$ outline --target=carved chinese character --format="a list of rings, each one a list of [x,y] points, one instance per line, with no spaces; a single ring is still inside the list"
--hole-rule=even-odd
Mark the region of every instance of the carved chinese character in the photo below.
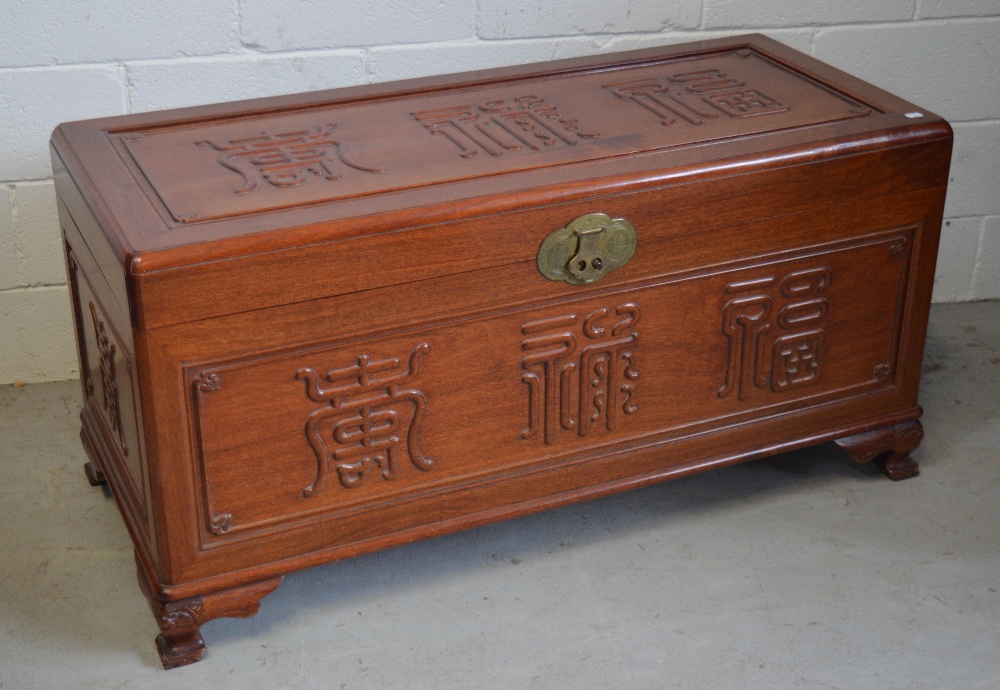
[[[244,182],[243,186],[236,190],[236,194],[245,194],[257,189],[262,179],[277,187],[293,187],[305,183],[310,175],[329,180],[336,180],[344,177],[337,167],[337,161],[353,169],[370,173],[384,173],[383,169],[367,167],[352,160],[348,155],[343,144],[332,136],[336,124],[327,124],[312,129],[273,134],[265,132],[257,136],[231,140],[224,144],[206,140],[195,143],[226,153],[217,160],[224,167],[242,175]]]
[[[791,386],[809,382],[818,376],[820,364],[820,352],[824,337],[823,330],[814,330],[780,337],[774,342],[771,375],[772,390],[779,391]]]
[[[523,439],[534,439],[542,427],[545,444],[555,443],[559,429],[576,430],[579,436],[588,435],[594,423],[603,421],[605,429],[614,430],[619,410],[627,415],[636,412],[634,383],[639,375],[635,361],[635,347],[639,334],[631,329],[639,322],[640,310],[636,304],[620,304],[613,312],[607,308],[599,308],[580,320],[573,314],[527,322],[521,328],[525,336],[521,347],[528,353],[522,360],[522,380],[529,388],[529,423],[521,435]]]
[[[711,119],[719,116],[710,109],[698,104],[696,100],[689,97],[682,88],[672,87],[654,78],[642,79],[644,80],[607,85],[603,88],[611,90],[617,97],[636,103],[661,118],[663,125],[672,124],[679,117],[695,125],[700,125],[705,118]]]
[[[344,488],[356,488],[362,486],[372,474],[379,473],[384,480],[394,480],[400,472],[399,459],[404,435],[406,452],[413,466],[422,471],[433,470],[434,462],[423,455],[419,447],[420,426],[426,409],[426,399],[422,392],[412,389],[399,389],[403,382],[416,377],[420,358],[430,350],[428,343],[421,343],[411,352],[407,369],[400,372],[401,362],[397,358],[373,360],[366,354],[359,355],[356,366],[329,371],[324,378],[335,387],[322,389],[317,373],[312,368],[301,368],[295,378],[306,381],[306,393],[312,401],[330,403],[314,411],[307,420],[306,435],[319,463],[316,480],[301,493],[307,498],[315,496],[325,487],[332,464]]]
[[[730,299],[723,309],[722,329],[728,340],[728,349],[725,381],[718,391],[719,397],[727,397],[735,391],[739,400],[747,400],[754,388],[767,388],[779,392],[817,380],[821,372],[825,334],[821,327],[825,322],[829,307],[825,294],[833,279],[831,269],[824,267],[789,273],[779,284],[774,276],[728,284],[725,289],[726,294],[757,293]]]
[[[735,91],[746,87],[745,83],[738,79],[727,77],[726,73],[716,69],[708,69],[689,72],[677,73],[667,78],[670,82],[683,85],[687,91],[696,94],[703,94]]]
[[[652,77],[641,80],[608,84],[603,87],[622,99],[633,102],[660,117],[663,125],[673,124],[679,118],[695,125],[700,125],[707,119],[718,119],[718,111],[733,118],[781,112],[790,109],[786,105],[756,89],[750,89],[745,82],[716,69],[695,71],[676,73],[660,79]]]
[[[563,116],[556,107],[533,95],[529,95],[506,100],[495,100],[476,105],[460,105],[411,113],[430,133],[443,136],[459,148],[461,157],[469,158],[481,151],[499,157],[504,151],[529,150],[540,150],[561,145],[575,145],[581,140],[599,136],[581,131],[577,120]]]
[[[732,92],[706,96],[705,100],[732,117],[743,117],[784,111],[789,109],[781,103],[757,90],[746,90],[742,91]]]

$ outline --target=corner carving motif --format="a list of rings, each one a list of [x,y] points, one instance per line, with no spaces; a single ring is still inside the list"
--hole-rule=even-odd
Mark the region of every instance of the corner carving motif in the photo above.
[[[345,176],[341,166],[368,173],[385,173],[384,169],[363,165],[351,159],[346,145],[332,135],[337,124],[324,124],[309,130],[273,133],[265,131],[258,135],[221,142],[206,140],[195,142],[197,146],[205,146],[223,153],[217,160],[220,165],[240,175],[243,179],[243,185],[235,190],[236,194],[242,195],[255,191],[263,181],[275,187],[294,187],[305,183],[310,175],[327,180],[338,180]],[[197,214],[189,214],[187,220],[195,219]]]
[[[625,303],[613,308],[598,308],[580,319],[577,313],[525,322],[520,330],[526,336],[521,346],[528,354],[521,360],[522,382],[528,386],[528,426],[520,433],[523,440],[538,438],[540,431],[546,445],[556,443],[560,429],[586,437],[600,422],[608,431],[616,429],[619,412],[629,416],[639,409],[634,402],[636,381],[639,377],[635,349],[640,334],[634,329],[640,319],[640,308],[635,303]]]
[[[213,516],[211,520],[211,531],[217,535],[223,535],[231,530],[233,523],[233,516],[229,513]]]
[[[171,603],[152,599],[151,603],[154,615],[161,630],[167,632],[180,628],[203,625],[206,621],[205,609],[202,602],[197,599]]]
[[[128,448],[125,440],[120,407],[116,373],[115,356],[117,349],[115,344],[111,342],[106,332],[105,323],[98,318],[97,311],[94,303],[90,301],[89,306],[94,328],[94,333],[98,351],[98,363],[101,375],[101,381],[102,395],[101,404],[108,417],[111,428],[117,432],[120,446],[124,455],[128,455]],[[94,385],[88,381],[88,392],[93,393]]]
[[[316,480],[302,491],[303,498],[311,498],[325,489],[332,468],[345,489],[362,487],[372,475],[380,475],[384,481],[399,477],[401,449],[404,445],[411,464],[422,472],[434,469],[434,461],[424,456],[419,447],[420,428],[427,406],[426,398],[420,390],[401,387],[418,376],[419,360],[430,351],[429,343],[420,343],[411,351],[405,371],[399,358],[374,360],[367,354],[358,355],[355,366],[328,371],[323,378],[335,386],[323,389],[318,373],[312,368],[300,368],[294,377],[305,382],[307,395],[312,401],[328,403],[309,414],[305,430],[318,464]]]
[[[218,374],[202,371],[195,380],[195,385],[200,392],[211,392],[221,390],[221,382]]]

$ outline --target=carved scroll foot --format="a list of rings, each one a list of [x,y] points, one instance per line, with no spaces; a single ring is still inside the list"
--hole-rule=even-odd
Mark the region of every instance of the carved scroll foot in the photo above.
[[[923,437],[923,429],[919,421],[915,420],[836,440],[836,444],[858,463],[875,462],[884,475],[893,480],[901,480],[919,475],[919,465],[909,457],[910,453],[918,447]]]
[[[261,599],[275,590],[282,581],[281,577],[174,601],[162,601],[155,592],[145,569],[137,554],[137,573],[140,586],[149,603],[161,632],[155,640],[164,669],[169,669],[195,663],[204,657],[206,650],[204,641],[200,633],[200,626],[212,619],[223,617],[251,617],[259,611]]]

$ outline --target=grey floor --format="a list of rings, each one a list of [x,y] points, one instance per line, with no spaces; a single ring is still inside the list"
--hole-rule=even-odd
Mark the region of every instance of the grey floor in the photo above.
[[[923,468],[921,477],[894,484],[869,467],[857,467],[832,447],[810,449],[293,574],[268,598],[254,620],[214,620],[203,627],[209,655],[197,665],[163,672],[151,641],[158,631],[136,584],[131,546],[112,499],[83,478],[84,454],[78,439],[79,387],[76,381],[0,389],[0,604],[0,689],[65,688],[431,688],[671,688],[725,690],[739,688],[943,688],[957,690],[1000,687],[1000,307],[997,302],[934,307],[922,391],[927,437],[914,456]]]

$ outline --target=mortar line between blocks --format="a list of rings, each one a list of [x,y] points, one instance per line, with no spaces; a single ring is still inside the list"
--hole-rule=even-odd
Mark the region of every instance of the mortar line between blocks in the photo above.
[[[979,221],[976,253],[972,271],[969,289],[969,297],[974,300],[978,297],[977,290],[978,278],[982,262],[982,257],[985,240],[985,226],[986,228],[985,216],[981,216]]]
[[[18,230],[20,214],[19,209],[18,190],[16,185],[11,185],[9,190],[10,208],[10,214],[9,218],[10,222],[11,235],[14,257],[14,277],[18,287],[26,287],[27,273],[25,269],[26,260],[21,240],[21,234]]]

